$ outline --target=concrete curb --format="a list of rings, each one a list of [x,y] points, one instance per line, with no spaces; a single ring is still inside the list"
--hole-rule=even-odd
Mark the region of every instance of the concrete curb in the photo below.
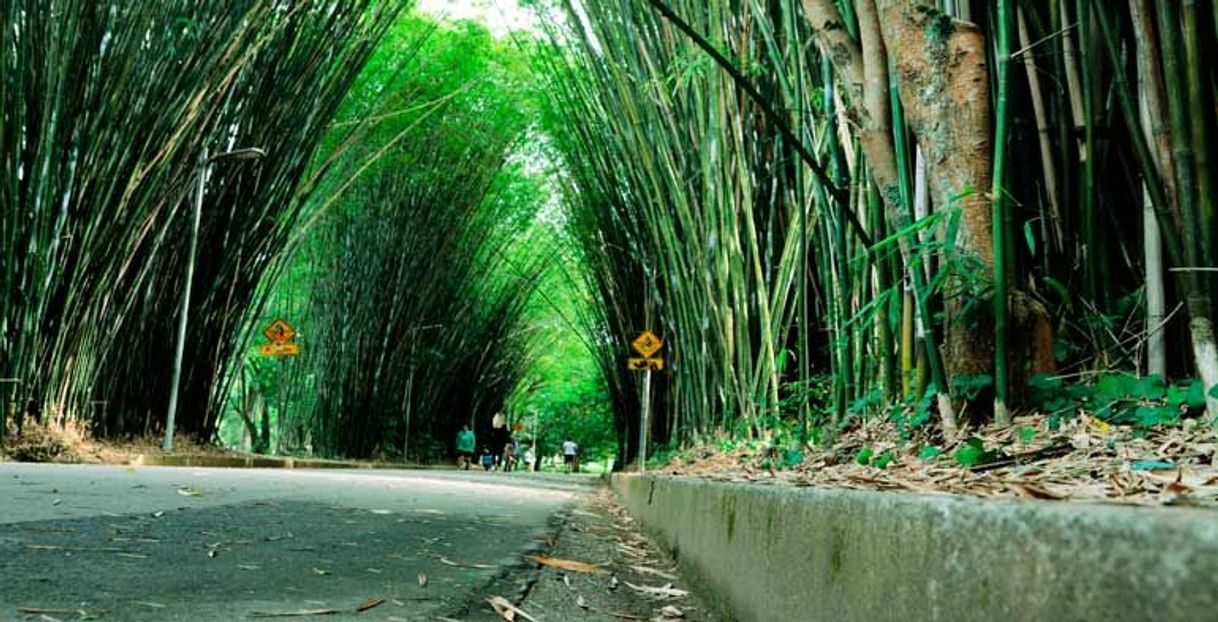
[[[1043,621],[1185,621],[1218,619],[1218,512],[1177,508],[1144,508],[1029,501],[1009,501],[842,490],[727,484],[661,476],[613,475],[612,485],[627,509],[679,558],[684,572],[719,609],[742,621],[923,621],[1012,620]]]
[[[226,456],[179,454],[168,455],[140,454],[128,460],[126,464],[130,466],[162,466],[228,468],[334,469],[390,469],[403,470],[440,469],[451,468],[445,465],[425,465],[382,462],[359,462],[306,458],[279,457],[255,455],[240,455]]]

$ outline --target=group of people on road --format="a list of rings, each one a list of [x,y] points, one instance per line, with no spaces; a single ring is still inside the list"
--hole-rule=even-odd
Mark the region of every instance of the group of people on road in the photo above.
[[[459,469],[469,470],[477,465],[487,471],[496,470],[506,472],[514,471],[522,457],[527,471],[534,471],[540,468],[535,454],[532,448],[526,448],[521,457],[517,445],[503,419],[503,414],[497,414],[493,420],[490,444],[484,444],[479,452],[475,434],[468,424],[463,425],[456,438],[457,465]],[[567,440],[562,443],[563,464],[568,472],[578,472],[579,445],[573,441]]]

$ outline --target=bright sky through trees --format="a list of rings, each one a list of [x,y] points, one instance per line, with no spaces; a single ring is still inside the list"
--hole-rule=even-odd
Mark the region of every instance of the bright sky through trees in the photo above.
[[[468,19],[483,22],[496,37],[500,37],[513,30],[524,30],[536,28],[536,18],[528,11],[521,8],[516,0],[419,0],[417,7],[420,11],[439,17],[446,17],[450,19]]]

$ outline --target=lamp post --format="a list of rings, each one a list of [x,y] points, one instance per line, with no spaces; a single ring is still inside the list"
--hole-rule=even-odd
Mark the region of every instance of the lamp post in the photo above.
[[[171,390],[166,422],[163,449],[166,453],[172,453],[175,422],[190,300],[197,252],[198,238],[207,174],[210,165],[223,160],[251,160],[265,158],[266,152],[259,148],[245,148],[233,150],[210,156],[205,146],[196,167],[197,180],[188,257],[178,327]]]

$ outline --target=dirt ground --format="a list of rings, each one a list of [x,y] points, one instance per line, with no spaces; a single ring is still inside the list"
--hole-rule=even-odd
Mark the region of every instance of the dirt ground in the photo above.
[[[30,421],[24,424],[21,436],[16,435],[16,430],[10,426],[0,447],[0,459],[23,462],[77,463],[104,464],[126,464],[138,455],[162,455],[162,437],[152,436],[132,439],[99,441],[94,439],[82,428],[72,425],[42,424]],[[226,456],[238,454],[210,445],[203,445],[184,437],[177,437],[174,442],[176,451],[181,454]]]

